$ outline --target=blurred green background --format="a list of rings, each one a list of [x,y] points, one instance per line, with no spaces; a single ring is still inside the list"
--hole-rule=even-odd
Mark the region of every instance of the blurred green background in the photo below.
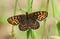
[[[25,12],[24,11],[28,11],[28,12],[36,12],[36,11],[48,11],[48,16],[46,22],[42,21],[39,22],[40,23],[40,28],[36,30],[33,31],[35,33],[34,35],[36,35],[36,38],[35,39],[60,39],[60,0],[33,0],[33,1],[32,0],[17,0],[17,1],[16,0],[0,0],[0,39],[10,39],[11,36],[13,37],[11,34],[14,33],[14,38],[13,39],[27,39],[28,36],[27,36],[27,31],[21,31],[18,29],[18,25],[17,26],[14,26],[13,30],[14,29],[13,32],[12,32],[12,25],[8,23],[7,20],[10,17],[14,15],[14,8],[15,8],[16,1],[17,2],[17,5],[16,5],[16,12],[15,15],[24,14]],[[32,6],[32,11],[28,11],[29,7]],[[33,2],[32,5],[30,4],[31,1]],[[44,23],[46,24],[44,25]],[[30,37],[29,39],[31,39]],[[29,5],[30,5],[30,6]],[[12,33],[11,33],[12,32]]]

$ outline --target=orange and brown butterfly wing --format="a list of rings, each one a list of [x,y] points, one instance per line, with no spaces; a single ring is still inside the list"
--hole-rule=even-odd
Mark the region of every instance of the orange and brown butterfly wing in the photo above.
[[[38,21],[31,19],[29,19],[29,24],[28,28],[34,29],[34,30],[39,28],[40,27],[40,23],[39,25]]]
[[[16,15],[18,16],[13,16],[7,19],[8,23],[12,24],[13,25],[18,25],[22,17],[26,16],[24,15]]]
[[[40,25],[39,24],[37,20],[41,21],[45,19],[48,15],[48,12],[44,11],[40,11],[36,12],[32,12],[30,15],[29,13],[29,19],[30,17],[29,22],[29,26],[30,24],[29,28],[34,29],[38,29]]]
[[[22,23],[20,23],[18,27],[19,27],[19,30],[21,30],[21,31],[26,31],[28,28],[26,21],[25,22],[23,21]],[[23,23],[24,22],[24,23]]]
[[[8,22],[13,25],[18,25],[19,23],[19,29],[22,31],[24,31],[28,29],[26,19],[26,15],[16,15],[18,16],[14,16],[7,19]]]
[[[36,12],[32,12],[32,14],[29,14],[32,19],[36,19],[40,21],[44,20],[48,15],[48,12],[46,11],[38,11]]]
[[[48,15],[48,12],[44,11],[42,11],[38,13],[37,19],[40,21],[44,20]]]

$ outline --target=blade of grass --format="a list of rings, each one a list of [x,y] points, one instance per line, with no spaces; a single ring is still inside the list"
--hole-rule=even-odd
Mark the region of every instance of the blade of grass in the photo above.
[[[6,8],[4,4],[3,0],[0,0],[0,25],[2,25],[6,24],[6,15],[5,17],[6,12],[5,14]]]
[[[31,30],[30,28],[27,32],[27,39],[31,39]]]
[[[49,25],[47,32],[47,39],[50,39],[50,27]]]
[[[31,30],[31,33],[32,39],[37,39],[36,32],[33,30]]]
[[[55,2],[55,0],[51,0],[53,12],[53,16],[55,19],[55,12],[57,16],[57,10]]]
[[[13,15],[15,16],[16,15],[16,11],[17,5],[18,0],[15,0],[15,3]],[[12,26],[11,37],[11,39],[15,39],[14,28],[14,26]]]
[[[50,0],[47,0],[46,7],[46,11],[48,11],[49,1]]]
[[[40,37],[40,39],[43,39],[45,27],[46,21],[45,19],[44,22],[41,28]]]
[[[44,9],[43,8],[44,2],[44,0],[41,0],[41,5],[38,6],[40,6],[39,9],[40,10]]]
[[[56,16],[58,13],[57,12],[56,0],[51,0],[51,4],[52,4],[53,16],[55,18],[55,22],[57,26],[56,26],[57,27],[58,33],[60,37],[60,30],[59,27],[60,27],[60,21],[58,19],[56,19],[57,16]],[[58,21],[58,22],[57,21]],[[57,22],[57,23],[56,22]]]
[[[18,1],[18,5],[19,9],[22,13],[27,11],[24,7],[23,9],[21,5]]]
[[[60,20],[58,21],[57,22],[57,27],[59,35],[60,37]]]
[[[53,17],[56,18],[57,12],[56,4],[55,3],[56,0],[51,0],[52,7]],[[49,39],[50,37],[49,30],[48,33],[47,38]],[[55,14],[56,14],[56,15],[55,16]]]
[[[27,39],[37,39],[36,36],[36,32],[33,30],[29,29],[27,32]]]
[[[18,0],[16,0],[15,3],[13,15],[16,15],[16,11]]]
[[[43,39],[43,36],[44,36],[45,25],[46,25],[46,19],[44,21],[43,25],[42,25],[42,27],[41,27],[41,33],[40,34],[41,34],[40,39]],[[46,11],[48,11],[49,0],[47,0],[46,7],[45,9],[46,9]],[[40,10],[42,10],[40,9]],[[41,4],[42,4],[42,3]],[[41,5],[42,6],[42,5]]]
[[[27,0],[26,4],[28,4],[26,6],[27,12],[32,12],[32,6],[33,0]]]
[[[47,38],[45,39],[50,39],[50,33],[49,35],[50,30],[50,26],[48,29],[48,31]],[[48,10],[49,0],[47,0],[46,7],[47,12]]]

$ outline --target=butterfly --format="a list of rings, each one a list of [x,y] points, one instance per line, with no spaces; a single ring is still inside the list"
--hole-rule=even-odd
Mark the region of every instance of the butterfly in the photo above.
[[[37,11],[37,12],[32,12],[32,13],[28,14],[28,12],[26,12],[26,14],[23,14],[23,15],[16,15],[16,16],[13,16],[7,19],[8,23],[12,24],[12,25],[18,25],[19,28],[19,30],[24,31],[28,30],[28,29],[33,29],[34,30],[38,29],[40,27],[40,25],[38,21],[41,21],[44,20],[48,16],[48,12],[47,11]],[[37,20],[39,20],[37,21]]]

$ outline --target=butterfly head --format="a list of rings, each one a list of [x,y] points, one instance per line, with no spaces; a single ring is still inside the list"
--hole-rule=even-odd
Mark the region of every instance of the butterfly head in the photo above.
[[[28,15],[28,12],[26,12],[26,15]]]

